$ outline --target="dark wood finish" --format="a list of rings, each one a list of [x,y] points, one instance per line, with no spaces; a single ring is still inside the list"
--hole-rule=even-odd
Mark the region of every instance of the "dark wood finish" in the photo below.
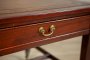
[[[48,39],[48,40],[39,41],[36,43],[32,43],[24,45],[24,43],[22,46],[18,46],[13,48],[11,46],[11,48],[0,52],[0,56],[1,56],[15,52],[23,50],[26,48],[31,48],[39,46],[46,44],[52,43],[55,42],[60,41],[71,38],[79,36],[88,34],[90,32],[87,30],[82,30],[84,31],[79,31],[67,34],[65,34],[62,36],[60,36]],[[14,50],[14,48],[15,48],[15,49]]]
[[[6,13],[2,12],[1,13],[2,16],[0,18],[0,56],[1,56],[15,52],[19,51],[24,50],[26,49],[26,53],[30,51],[27,49],[38,47],[36,46],[40,46],[42,45],[51,43],[64,40],[66,39],[75,37],[83,35],[82,45],[81,52],[81,58],[79,59],[84,60],[90,60],[90,8],[88,6],[84,8],[80,8],[75,10],[62,11],[62,12],[54,10],[54,12],[53,9],[49,10],[48,9],[46,13],[45,11],[41,12],[35,11],[37,13],[33,13],[30,15],[24,15],[29,12],[30,14],[30,12],[26,10],[28,9],[26,9],[20,13],[20,11],[23,9],[19,10],[15,8],[15,7],[14,5],[15,10],[12,9],[12,10],[6,10],[9,8],[2,6],[6,9],[3,10],[7,12]],[[53,35],[49,36],[50,37],[45,37],[40,34],[38,30],[40,27],[44,27],[46,31],[46,33],[50,33],[48,31],[50,26],[52,25],[55,25],[56,27],[56,29]],[[84,6],[89,5],[87,2],[87,4],[83,2],[82,4],[81,2],[81,5],[76,4],[73,6],[72,6],[73,4],[70,5],[73,7]],[[65,4],[62,4],[60,9],[65,8],[63,5]],[[14,17],[10,17],[10,12],[13,16]],[[27,59],[28,55],[28,53],[26,56]],[[70,6],[66,7],[66,8],[70,8],[68,7]],[[14,15],[12,14],[16,14],[17,15]],[[15,12],[13,13],[12,11],[13,11]],[[19,11],[19,12],[17,12],[15,11]],[[19,8],[20,9],[22,6]],[[1,10],[3,9],[2,7]],[[52,11],[52,13],[50,12],[51,11]],[[23,12],[23,16],[22,14]],[[7,15],[4,15],[5,14]],[[9,17],[11,18],[8,18]]]
[[[89,15],[90,15],[90,8],[86,8],[84,9],[80,9],[71,11],[61,12],[52,13],[46,14],[42,14],[34,15],[26,16],[12,17],[4,19],[0,19],[0,29],[8,28],[18,26],[16,27],[21,26],[33,24],[39,23],[43,22],[41,23],[45,22],[54,21],[56,20],[69,18],[82,16]]]
[[[88,45],[87,49],[86,60],[90,60],[90,35],[89,33],[89,38]]]
[[[82,44],[81,52],[81,56],[80,60],[90,60],[90,34],[86,35],[83,35]]]
[[[40,47],[36,47],[36,49],[43,53],[45,55],[47,55],[47,57],[53,60],[60,60],[54,56],[42,48]]]
[[[56,60],[60,60],[54,56],[42,48],[41,47],[37,47],[35,48],[43,54],[43,56],[39,56],[35,58],[31,59],[29,59],[30,54],[30,50],[32,49],[27,49],[25,50],[25,54],[26,58],[25,56],[26,60],[40,60],[49,59]]]
[[[87,16],[77,17],[75,18],[65,19],[58,21],[49,22],[45,23],[40,23],[31,25],[16,27],[4,29],[0,29],[0,56],[3,55],[8,54],[12,52],[19,51],[23,49],[31,48],[33,47],[40,46],[40,45],[49,43],[59,41],[63,39],[63,37],[69,38],[68,36],[72,35],[73,38],[73,35],[76,36],[83,34],[87,34],[89,31],[89,21],[90,17],[89,15]],[[39,27],[43,26],[47,31],[48,29],[52,24],[56,26],[56,29],[53,35],[48,37],[45,37],[40,34],[39,33],[38,31]],[[56,39],[58,40],[55,40]]]

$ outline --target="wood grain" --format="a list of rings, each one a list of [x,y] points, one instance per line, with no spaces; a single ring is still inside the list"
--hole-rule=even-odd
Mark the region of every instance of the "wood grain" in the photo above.
[[[90,8],[84,8],[86,9],[81,9],[69,11],[63,12],[58,12],[46,14],[43,14],[41,13],[37,15],[32,15],[24,16],[12,17],[8,18],[0,19],[0,29],[9,28],[18,26],[31,25],[29,24],[41,23],[45,22],[54,21],[58,20],[63,19],[74,17],[85,16],[86,15],[90,15]]]
[[[0,29],[0,55],[3,55],[17,51],[18,51],[29,48],[42,45],[45,44],[58,41],[62,40],[66,38],[73,37],[73,35],[76,36],[86,34],[88,34],[89,30],[89,25],[90,19],[89,21],[90,17],[90,16],[84,16],[80,17],[72,18],[68,19],[64,19],[57,21],[48,22],[35,24],[23,26],[15,27],[4,29]],[[45,37],[40,34],[39,35],[38,29],[43,26],[47,32],[48,33],[49,28],[51,25],[55,25],[56,27],[56,29],[53,35],[48,37]],[[77,32],[75,33],[72,32]],[[71,33],[70,35],[68,34]]]

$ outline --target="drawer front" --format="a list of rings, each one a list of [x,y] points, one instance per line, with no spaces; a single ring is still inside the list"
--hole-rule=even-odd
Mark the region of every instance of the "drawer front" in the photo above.
[[[9,28],[0,30],[0,51],[1,51],[13,48],[19,46],[26,44],[29,44],[34,43],[40,41],[42,41],[46,39],[47,40],[50,38],[57,36],[64,35],[62,34],[67,34],[73,32],[84,30],[89,29],[89,21],[90,17],[89,19],[90,16],[84,16],[80,17],[72,18],[60,20],[47,22],[34,24],[30,25],[15,27]],[[43,34],[49,35],[51,36],[44,36],[41,32],[40,34],[39,28],[42,27],[43,27],[46,32]],[[55,30],[53,30],[53,33],[50,29],[51,25],[54,25],[55,26]]]

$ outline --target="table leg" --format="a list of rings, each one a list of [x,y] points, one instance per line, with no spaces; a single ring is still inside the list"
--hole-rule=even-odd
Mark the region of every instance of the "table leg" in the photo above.
[[[54,56],[44,49],[40,47],[36,47],[37,51],[38,50],[49,58],[53,60],[60,60]]]
[[[29,59],[29,57],[30,49],[26,49],[25,52],[25,59],[28,60],[44,60],[48,58],[52,59],[53,60],[60,60],[54,56],[42,48],[40,47],[36,47],[36,49],[40,51],[40,52],[44,54],[44,56],[40,56],[32,59]]]
[[[81,53],[80,60],[90,60],[90,34],[86,35],[83,35],[82,42]]]
[[[30,49],[26,49],[25,52],[25,59],[28,60],[29,59]]]

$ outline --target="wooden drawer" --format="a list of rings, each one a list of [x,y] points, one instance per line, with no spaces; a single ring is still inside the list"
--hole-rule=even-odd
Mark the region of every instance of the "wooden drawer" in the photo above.
[[[4,53],[6,49],[7,50],[16,49],[22,47],[22,49],[26,48],[21,46],[26,46],[30,44],[37,44],[35,43],[47,40],[50,40],[50,38],[54,39],[54,37],[61,36],[65,34],[68,34],[72,32],[75,32],[89,29],[89,22],[90,16],[81,16],[83,17],[78,17],[66,19],[59,20],[47,22],[34,24],[22,26],[9,28],[3,29],[0,30],[0,53],[4,51]],[[50,36],[44,36],[39,32],[39,28],[41,27],[45,27],[44,28],[46,31],[45,35],[46,34],[48,34],[52,32],[50,31],[49,30],[49,29],[51,25],[54,25],[56,29],[55,29],[53,34]],[[40,43],[39,44],[40,46]]]

